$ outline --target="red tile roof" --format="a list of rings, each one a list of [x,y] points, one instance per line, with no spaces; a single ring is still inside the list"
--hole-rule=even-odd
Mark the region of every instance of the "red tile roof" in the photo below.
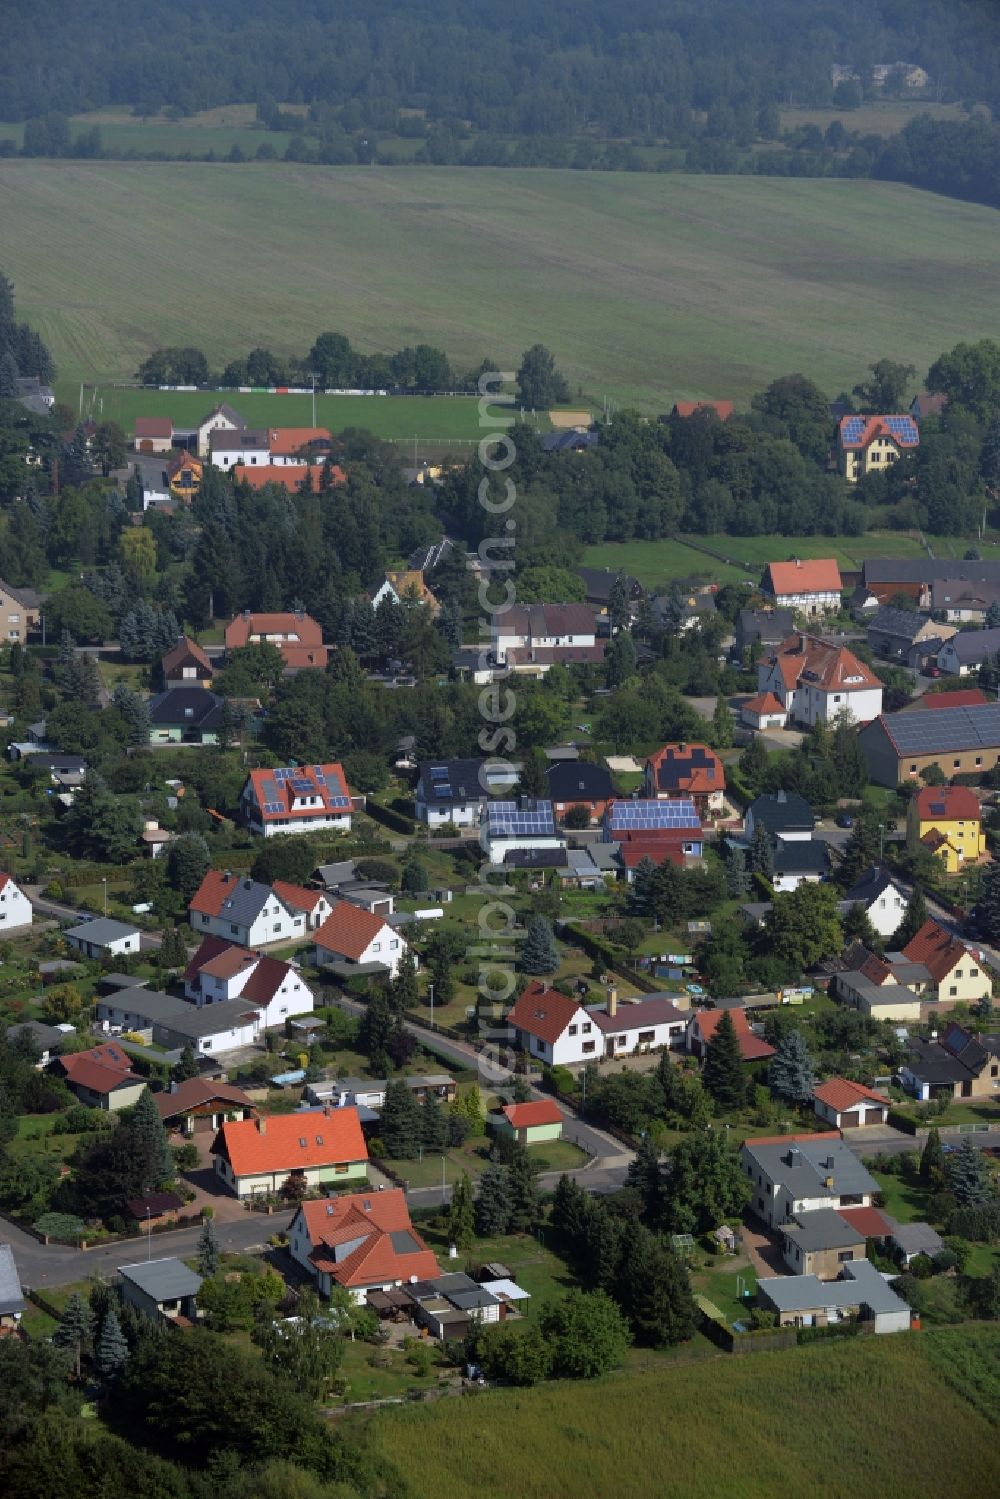
[[[177,1085],[174,1091],[154,1094],[153,1098],[161,1118],[165,1120],[174,1118],[215,1101],[225,1105],[240,1107],[252,1111],[253,1107],[251,1100],[238,1088],[227,1083],[208,1079],[192,1078]]]
[[[872,1238],[876,1239],[887,1237],[891,1232],[891,1224],[879,1210],[873,1207],[837,1208],[837,1213],[849,1226],[867,1239]]]
[[[863,1101],[874,1102],[886,1108],[890,1106],[888,1098],[862,1085],[841,1077],[835,1077],[813,1087],[813,1097],[839,1113],[851,1110]]]
[[[764,692],[742,703],[741,711],[759,717],[783,714],[787,711],[777,697],[771,692]]]
[[[69,1084],[82,1086],[97,1095],[106,1095],[121,1087],[146,1082],[144,1078],[132,1071],[129,1056],[115,1043],[106,1043],[82,1052],[60,1057],[56,1060]]]
[[[745,1137],[741,1143],[748,1147],[763,1145],[794,1143],[798,1141],[837,1140],[843,1140],[843,1132],[837,1129],[818,1132],[808,1132],[758,1137]]]
[[[310,1258],[317,1268],[330,1274],[339,1285],[352,1288],[433,1279],[441,1273],[436,1258],[413,1227],[402,1189],[393,1188],[380,1192],[348,1194],[325,1201],[302,1203],[296,1216],[303,1221],[313,1246]],[[332,1251],[352,1243],[357,1246],[338,1261]]]
[[[689,417],[700,411],[713,411],[723,422],[732,416],[734,409],[734,403],[730,401],[696,401],[692,402],[676,402],[672,414],[685,418]]]
[[[842,449],[853,451],[865,449],[878,438],[888,438],[900,449],[916,448],[919,444],[919,432],[914,418],[908,414],[869,415],[858,436],[849,438],[845,435],[849,424],[858,422],[858,417],[851,415],[843,416],[839,428],[839,439]],[[889,427],[890,421],[896,424],[895,431]]]
[[[325,892],[281,880],[275,880],[272,885],[274,892],[292,909],[312,912],[324,898]],[[340,766],[328,768],[340,769]]]
[[[724,1010],[719,1008],[695,1012],[693,1029],[703,1044],[707,1045],[713,1038],[724,1014],[730,1014],[740,1047],[742,1061],[758,1060],[775,1055],[775,1048],[757,1037],[751,1031],[745,1012],[741,1009]]]
[[[937,693],[927,692],[919,700],[920,707],[925,710],[938,710],[959,707],[984,706],[990,701],[981,688],[970,688]]]
[[[281,456],[295,456],[312,444],[331,443],[330,430],[319,427],[270,428],[268,433],[270,454]]]
[[[981,817],[980,803],[972,789],[966,786],[945,786],[937,787],[925,786],[916,794],[916,810],[920,821],[979,821]]]
[[[773,562],[768,565],[770,590],[776,598],[807,593],[837,593],[841,591],[842,583],[839,567],[835,559],[804,559],[785,562]]]
[[[354,961],[359,961],[366,950],[387,926],[383,918],[349,902],[339,900],[334,902],[331,913],[317,930],[314,939],[317,946],[332,953],[343,956]]]
[[[583,1014],[582,1007],[574,1000],[538,980],[533,980],[519,997],[507,1017],[508,1024],[527,1034],[533,1035],[551,1044],[558,1040],[570,1023]]]
[[[236,616],[226,627],[225,642],[227,650],[237,649],[251,642],[251,637],[283,636],[290,637],[287,644],[318,647],[322,645],[322,628],[310,615],[290,612],[254,613],[247,611]]]
[[[319,766],[282,767],[280,777],[271,769],[250,770],[242,797],[253,802],[256,815],[264,822],[275,822],[294,814],[296,819],[325,819],[333,815],[339,816],[351,813],[350,794],[343,768],[338,762],[329,762]],[[317,805],[294,805],[306,796],[317,798]],[[292,783],[301,783],[309,788],[300,794]],[[312,895],[297,886],[289,886],[301,895]],[[282,652],[290,666],[289,651],[286,647]],[[314,899],[307,909],[313,909]]]
[[[223,951],[214,955],[201,966],[200,972],[214,978],[225,979],[233,978],[245,969],[252,966],[259,959],[259,954],[237,945],[231,945]]]
[[[240,885],[243,876],[212,869],[206,873],[201,884],[189,903],[188,910],[217,917],[221,914],[222,908],[226,901]]]
[[[541,1100],[507,1105],[501,1111],[514,1129],[530,1128],[536,1126],[563,1124],[565,1116],[553,1100]]]
[[[161,664],[165,677],[184,665],[194,663],[202,669],[202,673],[211,677],[213,673],[212,663],[203,649],[188,637],[184,636],[162,656]]]
[[[346,1106],[301,1114],[279,1115],[227,1123],[218,1132],[210,1151],[227,1159],[236,1177],[368,1160],[368,1156],[356,1107]]]
[[[234,945],[220,937],[209,935],[204,937],[193,957],[189,961],[183,975],[185,981],[193,982],[205,964]],[[189,909],[199,909],[192,903],[199,897],[197,892]],[[204,889],[204,880],[200,889]],[[219,914],[216,912],[208,914]]]
[[[268,1005],[292,971],[291,964],[270,956],[255,954],[257,961],[250,977],[238,996],[240,1000],[264,1007]]]
[[[299,491],[307,475],[311,477],[311,488],[314,493],[319,493],[322,465],[309,465],[304,464],[251,465],[235,464],[231,470],[238,482],[247,484],[256,491],[268,484],[278,484],[291,491]],[[338,487],[346,483],[346,474],[338,465],[330,465],[330,474],[333,487]]]
[[[814,636],[796,634],[778,646],[771,658],[777,663],[787,691],[802,683],[823,691],[845,692],[882,688],[882,683],[870,668],[845,647],[832,645]]]
[[[654,786],[657,791],[669,790],[678,794],[707,794],[725,789],[726,782],[723,764],[718,755],[704,743],[677,743],[666,745],[651,755],[646,762],[654,777]]]
[[[962,942],[933,919],[929,919],[903,949],[904,956],[911,961],[923,964],[929,971],[935,983],[939,985],[952,970],[970,951]]]
[[[666,862],[678,867],[683,868],[685,864],[685,855],[683,851],[683,840],[679,841],[645,837],[631,838],[619,842],[620,856],[625,869],[634,869],[647,857],[658,867]]]
[[[153,439],[172,439],[173,433],[172,418],[144,417],[135,417],[134,434],[136,439],[148,438]]]

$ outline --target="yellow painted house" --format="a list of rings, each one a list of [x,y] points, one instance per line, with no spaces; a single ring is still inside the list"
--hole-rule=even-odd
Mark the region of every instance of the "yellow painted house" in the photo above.
[[[943,864],[948,874],[959,874],[963,868],[980,860],[986,852],[986,842],[978,799],[970,788],[962,786],[924,787],[910,802],[907,814],[907,845],[913,851],[922,845],[933,853]]]
[[[919,429],[913,416],[904,414],[864,416],[852,414],[842,418],[838,429],[837,446],[838,467],[848,483],[856,483],[870,472],[883,472],[903,455],[919,447]]]
[[[195,453],[181,452],[169,463],[167,471],[170,490],[174,497],[190,504],[201,486],[204,463]]]

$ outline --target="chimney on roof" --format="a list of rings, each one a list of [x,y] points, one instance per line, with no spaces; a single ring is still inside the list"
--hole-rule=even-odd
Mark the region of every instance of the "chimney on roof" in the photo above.
[[[803,633],[799,633],[799,650],[804,653],[807,648],[807,636]]]
[[[251,619],[251,610],[244,610],[242,613],[242,617],[248,621]]]
[[[617,1004],[618,1000],[617,989],[616,985],[610,985],[608,992],[607,1011],[610,1018],[614,1018],[617,1013]]]
[[[256,1125],[258,1132],[262,1136],[266,1134],[267,1121],[265,1117],[261,1115],[258,1115],[256,1121]]]
[[[795,558],[795,564],[797,568],[802,568],[802,562],[800,558]]]
[[[832,1190],[834,1186],[834,1178],[832,1175],[828,1175],[823,1182],[827,1190]]]

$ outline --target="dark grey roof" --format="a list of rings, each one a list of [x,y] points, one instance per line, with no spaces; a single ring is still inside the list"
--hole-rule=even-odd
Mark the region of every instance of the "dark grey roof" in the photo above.
[[[566,867],[568,860],[566,848],[553,848],[549,849],[511,849],[506,852],[503,861],[504,866],[522,869],[541,869]]]
[[[183,999],[137,985],[131,988],[118,991],[95,1001],[100,1018],[105,1018],[115,1011],[126,1013],[149,1021],[149,1023],[169,1021],[175,1015],[182,1014],[191,1008],[190,1002]]]
[[[784,840],[778,839],[773,856],[773,866],[775,875],[816,874],[824,875],[830,868],[829,848],[825,842],[808,840]]]
[[[196,1295],[202,1283],[202,1277],[176,1257],[119,1266],[118,1270],[120,1275],[134,1284],[158,1303],[172,1301]]]
[[[987,656],[994,655],[1000,648],[1000,629],[972,629],[961,631],[945,642],[945,646],[949,651],[953,651],[959,663],[965,665],[982,662]]]
[[[920,713],[902,711],[882,716],[859,732],[862,740],[880,725],[900,755],[925,755],[1000,746],[1000,702],[970,707],[956,707]]]
[[[166,1031],[194,1040],[232,1029],[249,1023],[250,1019],[259,1012],[251,1002],[233,998],[199,1007],[184,1001],[180,1002],[181,1007],[162,1020],[154,1022],[154,1027],[161,1027]]]
[[[809,1199],[876,1193],[879,1189],[878,1184],[850,1149],[841,1140],[819,1139],[813,1141],[805,1137],[798,1137],[794,1140],[762,1144],[750,1139],[744,1145],[744,1149],[773,1182],[784,1184],[795,1198]],[[830,1188],[825,1185],[830,1178],[833,1184]]]
[[[781,1231],[806,1253],[830,1249],[845,1248],[864,1240],[864,1236],[851,1226],[832,1208],[824,1208],[799,1214],[794,1224],[785,1225]]]
[[[913,611],[882,605],[867,626],[869,639],[873,632],[902,638],[911,643],[928,622],[926,616]]]
[[[221,403],[215,407],[208,414],[197,426],[202,427],[216,415],[222,415],[235,424],[238,429],[245,429],[247,425],[246,421],[229,403]]]
[[[434,543],[424,544],[414,550],[407,560],[407,570],[412,571],[418,571],[424,574],[433,570],[454,551],[454,542],[447,537],[442,537],[441,541]]]
[[[841,1308],[861,1307],[867,1309],[872,1315],[905,1312],[908,1306],[892,1289],[889,1283],[867,1259],[861,1259],[844,1264],[842,1278],[836,1281],[822,1281],[812,1275],[792,1275],[774,1278],[765,1277],[758,1281],[758,1290],[773,1306],[786,1313],[836,1307]]]
[[[613,793],[612,777],[607,768],[580,760],[555,762],[547,770],[548,796],[551,800],[563,802],[572,800],[591,801],[607,800]]]
[[[316,872],[323,884],[328,888],[335,887],[347,882],[353,881],[355,876],[355,860],[347,860],[318,866]]]
[[[939,1043],[915,1038],[909,1044],[910,1054],[905,1065],[910,1072],[922,1082],[930,1085],[959,1083],[971,1081],[976,1074],[966,1065]]]
[[[223,710],[223,700],[207,689],[200,687],[167,689],[153,697],[148,704],[151,723],[155,726],[167,726],[192,727],[206,730],[218,728],[222,724]]]
[[[889,870],[874,863],[864,872],[844,896],[844,903],[868,905],[895,883]]]
[[[749,805],[748,814],[752,814],[754,825],[763,824],[771,835],[805,830],[812,831],[815,821],[813,812],[807,801],[797,793],[783,791],[761,794]]]
[[[0,1243],[0,1315],[13,1315],[24,1312],[26,1306],[13,1256],[12,1246],[8,1243]]]
[[[55,1027],[36,1020],[24,1020],[6,1027],[5,1034],[8,1041],[12,1041],[26,1031],[39,1052],[49,1051],[65,1039],[65,1033]]]
[[[985,610],[994,602],[1000,600],[1000,580],[993,583],[982,581],[974,582],[950,578],[934,579],[931,588],[931,607],[934,611],[952,608],[980,609]]]
[[[587,599],[595,603],[607,603],[609,599],[619,572],[614,570],[582,567],[575,570],[584,583]],[[628,594],[630,598],[640,597],[643,591],[641,584],[631,575],[625,574],[625,581]]]
[[[211,452],[232,451],[240,451],[251,448],[268,450],[269,446],[268,431],[261,429],[249,429],[244,427],[235,431],[228,429],[217,429],[211,432],[209,438],[209,444]]]
[[[105,917],[101,917],[64,930],[62,936],[101,945],[136,935],[140,931],[137,927]]]
[[[87,761],[80,755],[68,754],[57,751],[35,753],[30,756],[28,763],[31,770],[37,769],[60,775],[82,775],[87,769]]]
[[[473,759],[425,761],[419,764],[417,785],[421,800],[429,806],[449,806],[456,803],[485,802],[492,795],[483,785],[480,778],[482,770],[489,762]]]
[[[218,913],[220,919],[225,919],[236,924],[250,926],[271,899],[279,900],[268,885],[246,878],[239,881],[231,893],[223,902]]]
[[[925,1254],[932,1257],[944,1249],[944,1243],[940,1235],[926,1222],[913,1222],[902,1224],[892,1219],[891,1239],[905,1255]]]
[[[1000,561],[982,561],[923,558],[900,559],[890,558],[869,558],[864,561],[862,570],[865,585],[932,583],[935,579],[948,578],[956,580],[1000,582]]]
[[[756,638],[765,643],[777,644],[790,636],[794,630],[794,615],[791,609],[758,610],[748,608],[739,610],[737,620],[737,634],[742,643],[747,644]]]
[[[578,432],[573,430],[566,430],[544,434],[541,442],[542,452],[549,453],[571,451],[581,451],[599,444],[599,433],[595,431]]]

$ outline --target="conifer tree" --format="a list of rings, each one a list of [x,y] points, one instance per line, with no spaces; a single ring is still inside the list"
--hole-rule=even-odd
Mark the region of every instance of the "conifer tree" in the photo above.
[[[935,1127],[930,1130],[921,1155],[919,1171],[921,1181],[938,1189],[945,1184],[945,1159],[938,1129]]]
[[[948,1158],[946,1175],[949,1187],[959,1207],[971,1207],[980,1206],[989,1201],[991,1194],[981,1152],[968,1136],[956,1152]]]
[[[80,1378],[82,1358],[89,1352],[92,1345],[94,1326],[94,1316],[88,1304],[77,1290],[69,1297],[52,1340],[59,1346],[67,1349],[73,1355],[76,1378]]]
[[[781,1038],[770,1064],[769,1079],[770,1089],[780,1098],[795,1105],[806,1104],[811,1097],[815,1081],[810,1054],[802,1034],[797,1030],[790,1030]]]
[[[750,848],[749,860],[752,873],[770,880],[774,872],[774,855],[770,836],[763,823],[759,823],[755,826]]]
[[[893,937],[893,950],[900,950],[908,944],[927,921],[929,915],[923,890],[919,884],[915,883],[904,918]],[[982,909],[981,902],[977,909],[977,917]],[[981,891],[987,882],[984,875]],[[1000,866],[991,866],[992,869]]]
[[[523,972],[536,975],[550,974],[555,972],[559,965],[559,957],[551,926],[547,919],[540,914],[535,914],[529,921],[525,938],[521,949],[519,965]]]
[[[153,1096],[148,1087],[143,1090],[134,1108],[128,1126],[131,1137],[137,1148],[146,1150],[147,1172],[149,1179],[144,1182],[145,1190],[151,1190],[174,1178],[175,1170],[165,1126],[153,1100]]]
[[[114,1379],[124,1367],[129,1357],[129,1347],[124,1335],[114,1306],[109,1304],[104,1316],[95,1352],[95,1361],[99,1374],[107,1381]]]
[[[475,1236],[475,1207],[470,1176],[464,1171],[453,1188],[447,1224],[448,1241],[462,1251],[471,1247]]]
[[[727,865],[727,885],[730,896],[735,899],[744,899],[751,891],[751,880],[744,851],[741,846],[734,846],[731,850]]]
[[[743,1101],[745,1092],[739,1043],[730,1012],[725,1010],[707,1047],[703,1071],[703,1086],[723,1111],[736,1110]]]
[[[205,1217],[197,1247],[198,1270],[203,1278],[208,1278],[217,1274],[221,1261],[221,1253],[217,1235],[212,1219]]]
[[[499,1164],[490,1164],[481,1175],[476,1203],[476,1225],[479,1236],[487,1237],[507,1233],[513,1208],[512,1191],[509,1168]]]

